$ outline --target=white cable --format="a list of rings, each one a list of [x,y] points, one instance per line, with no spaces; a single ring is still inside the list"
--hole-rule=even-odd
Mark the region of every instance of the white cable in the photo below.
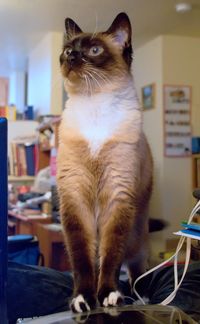
[[[187,237],[187,241],[186,256],[185,262],[184,269],[182,276],[179,282],[175,287],[173,292],[163,301],[161,303],[162,305],[166,305],[170,303],[174,298],[175,297],[178,290],[184,278],[188,268],[190,259],[191,245],[191,238]],[[178,271],[177,273],[177,278],[178,276]]]
[[[158,269],[166,264],[173,259],[174,259],[174,289],[171,294],[160,303],[160,304],[165,305],[169,304],[174,298],[184,278],[188,268],[190,259],[191,249],[191,238],[182,236],[181,237],[178,243],[175,253],[167,260],[156,266],[145,273],[143,274],[135,280],[133,287],[133,291],[138,298],[144,306],[146,304],[142,297],[140,296],[135,287],[138,281],[142,279],[144,277]],[[184,268],[182,276],[179,282],[178,279],[178,254],[182,247],[185,241],[186,239],[186,252]],[[194,207],[189,217],[187,225],[188,224],[190,224],[193,218],[196,213],[200,208],[200,200],[199,200]]]

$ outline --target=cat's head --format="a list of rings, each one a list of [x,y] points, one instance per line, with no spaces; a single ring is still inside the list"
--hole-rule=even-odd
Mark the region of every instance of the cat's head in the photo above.
[[[103,91],[109,91],[110,89],[117,88],[124,79],[130,77],[130,70],[132,59],[131,30],[131,25],[128,16],[124,13],[120,13],[115,19],[107,31],[95,33],[84,33],[76,23],[72,19],[68,18],[65,21],[66,32],[67,40],[64,45],[63,51],[60,57],[61,72],[66,80],[65,84],[68,92],[74,92],[90,94]]]

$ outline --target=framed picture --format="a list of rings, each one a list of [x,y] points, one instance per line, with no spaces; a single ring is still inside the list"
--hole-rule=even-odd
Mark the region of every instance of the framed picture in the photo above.
[[[143,87],[142,88],[142,104],[143,110],[147,110],[151,109],[155,107],[155,84],[150,84]]]
[[[164,153],[166,157],[185,157],[190,156],[192,151],[191,144],[192,143],[191,138],[191,86],[185,86],[165,85],[164,88]]]

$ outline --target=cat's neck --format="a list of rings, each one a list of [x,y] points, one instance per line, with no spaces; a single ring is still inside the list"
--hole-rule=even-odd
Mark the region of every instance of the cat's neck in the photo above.
[[[94,94],[91,96],[80,94],[81,95],[74,94],[70,96],[66,103],[66,108],[63,113],[63,127],[65,134],[67,134],[68,138],[82,138],[88,142],[92,154],[96,156],[104,144],[115,136],[120,140],[126,140],[127,136],[131,138],[127,139],[132,142],[137,140],[141,131],[141,126],[142,122],[141,117],[141,113],[138,102],[134,85],[133,82],[114,91],[102,93]]]
[[[90,94],[86,92],[80,93],[70,93],[69,98],[67,102],[67,107],[69,108],[73,106],[73,109],[81,109],[77,106],[77,102],[82,102],[83,106],[86,104],[88,105],[88,109],[90,109],[94,110],[94,105],[97,109],[105,105],[108,107],[116,109],[121,107],[128,110],[131,109],[139,109],[138,97],[137,96],[133,80],[132,78],[125,83],[121,83],[119,87],[113,88],[111,91],[108,86],[107,91],[100,91],[96,93]]]

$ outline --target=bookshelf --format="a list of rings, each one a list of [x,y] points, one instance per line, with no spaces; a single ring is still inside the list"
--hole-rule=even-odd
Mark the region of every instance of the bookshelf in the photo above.
[[[198,188],[200,188],[200,154],[193,154],[192,157],[192,185],[193,189]]]
[[[36,129],[38,126],[38,122],[33,120],[18,120],[14,121],[8,121],[8,147],[9,169],[9,175],[8,180],[13,183],[28,184],[34,182],[34,175],[34,171],[28,172],[27,159],[27,154],[31,155],[30,154],[31,145],[33,138],[36,142]],[[30,162],[30,156],[29,159]]]
[[[14,183],[25,183],[25,184],[34,182],[35,177],[33,176],[17,176],[9,175],[8,177],[8,181]]]
[[[37,172],[42,169],[50,165],[51,161],[51,152],[53,147],[57,148],[58,144],[58,132],[60,121],[60,116],[53,116],[46,122],[40,123],[36,121],[32,121],[26,120],[9,122],[8,129],[8,145],[9,167],[10,171],[8,179],[10,183],[25,184],[30,184],[34,181],[34,177]],[[28,172],[27,157],[27,144],[29,137],[31,143],[31,137],[33,138],[32,153],[31,157],[34,158],[34,169],[36,172]]]

